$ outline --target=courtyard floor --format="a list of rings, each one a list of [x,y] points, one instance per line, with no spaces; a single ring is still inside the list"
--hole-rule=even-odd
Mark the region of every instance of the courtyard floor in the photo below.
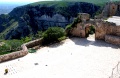
[[[10,61],[6,62],[0,64],[0,78],[108,78],[111,76],[112,70],[118,63],[120,60],[120,47],[118,46],[113,45],[100,40],[95,41],[93,37],[90,37],[86,39],[84,38],[73,38],[67,39],[64,41],[63,42],[54,44],[40,49],[35,53],[30,54],[30,53],[24,57]],[[5,76],[4,71],[7,67],[9,71]],[[113,76],[115,76],[119,75],[119,73],[115,71],[112,73],[116,75]],[[119,71],[119,68],[118,69]]]

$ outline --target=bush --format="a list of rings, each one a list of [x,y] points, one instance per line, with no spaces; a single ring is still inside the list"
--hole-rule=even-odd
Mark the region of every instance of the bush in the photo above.
[[[90,26],[90,29],[89,34],[94,34],[95,32],[95,27],[94,26]]]
[[[69,30],[72,29],[72,24],[70,24],[66,26],[65,30]]]
[[[60,41],[67,39],[66,38],[66,36],[64,36],[57,39]]]
[[[65,29],[67,37],[68,36],[70,35],[70,32],[72,28],[72,24],[68,24],[70,25],[67,25]]]
[[[21,40],[4,40],[6,41],[2,41],[5,43],[1,46],[0,47],[0,55],[6,54],[9,53],[16,51],[21,50],[21,46],[23,43],[23,41]]]
[[[32,40],[32,37],[26,37],[21,39],[24,43],[28,42]]]
[[[65,34],[65,30],[63,28],[57,27],[51,27],[47,29],[42,35],[44,42],[42,43],[46,44],[57,41],[59,41],[59,38],[63,37],[67,34]]]
[[[42,33],[44,33],[42,31],[38,31],[37,34],[35,34],[34,38],[37,39],[42,37]]]

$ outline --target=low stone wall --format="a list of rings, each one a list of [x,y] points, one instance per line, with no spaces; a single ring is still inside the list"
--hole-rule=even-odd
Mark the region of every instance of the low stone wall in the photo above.
[[[22,46],[22,50],[20,51],[13,52],[8,54],[2,55],[0,55],[0,63],[3,62],[7,61],[21,57],[22,57],[28,54],[28,48],[31,48],[38,45],[41,45],[42,41],[42,39],[36,39],[38,40],[31,41],[22,45],[21,48]]]
[[[14,59],[21,57],[22,57],[28,54],[28,50],[26,46],[24,44],[22,47],[22,50],[20,51],[13,52],[9,54],[1,55],[0,58],[0,63],[3,62]]]
[[[43,41],[43,39],[36,39],[38,40],[34,40],[24,44],[24,46],[25,44],[27,48],[31,48],[38,45],[41,45]]]
[[[118,36],[109,35],[105,35],[105,41],[112,44],[119,45],[120,47],[120,37]]]

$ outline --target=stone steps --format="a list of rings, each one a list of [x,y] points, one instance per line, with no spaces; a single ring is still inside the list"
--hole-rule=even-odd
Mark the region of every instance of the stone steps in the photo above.
[[[112,44],[119,45],[120,47],[120,36],[107,35],[105,35],[105,41]]]

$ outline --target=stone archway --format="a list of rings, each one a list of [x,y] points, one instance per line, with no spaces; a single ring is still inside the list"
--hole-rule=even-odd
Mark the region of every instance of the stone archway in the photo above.
[[[90,34],[95,34],[95,26],[92,24],[87,24],[85,27],[85,36],[86,38],[89,37]]]

